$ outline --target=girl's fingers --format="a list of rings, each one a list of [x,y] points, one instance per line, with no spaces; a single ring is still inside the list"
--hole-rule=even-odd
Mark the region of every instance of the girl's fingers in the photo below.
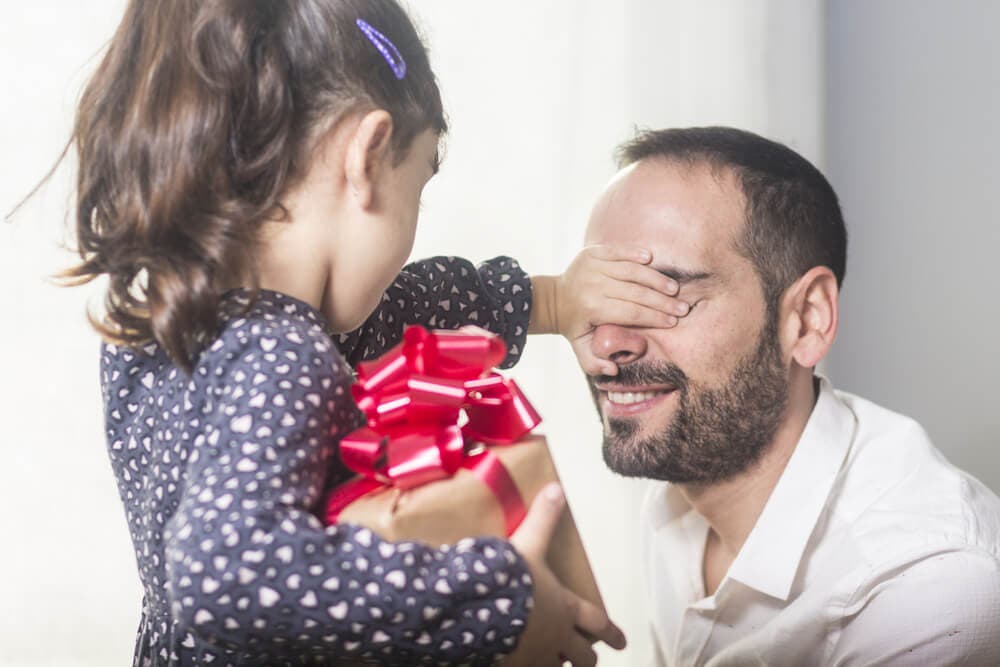
[[[655,308],[648,307],[629,301],[614,299],[607,299],[601,313],[600,321],[594,322],[595,327],[604,324],[616,324],[620,326],[644,328],[671,328],[677,325],[679,317]]]
[[[618,281],[642,285],[667,295],[673,296],[678,293],[680,287],[677,281],[648,266],[633,262],[608,262],[600,267],[600,271],[606,276]]]
[[[616,245],[595,245],[584,248],[582,252],[593,259],[616,262],[617,261],[626,261],[637,262],[641,264],[645,264],[651,261],[652,255],[647,249],[636,246]]]
[[[633,283],[614,282],[605,286],[603,294],[607,298],[630,302],[649,308],[662,311],[677,317],[682,317],[688,314],[690,307],[688,303],[675,297],[671,297],[647,287]]]
[[[573,341],[573,348],[580,366],[583,371],[589,376],[593,376],[602,375],[612,377],[618,374],[618,365],[612,361],[606,359],[602,359],[593,354],[588,343]]]

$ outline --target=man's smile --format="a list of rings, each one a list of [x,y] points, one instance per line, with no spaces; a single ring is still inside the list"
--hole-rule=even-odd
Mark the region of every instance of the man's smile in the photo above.
[[[603,412],[608,418],[632,416],[653,408],[676,393],[676,388],[671,385],[624,385],[612,383],[603,383],[596,386],[599,392],[600,404]]]

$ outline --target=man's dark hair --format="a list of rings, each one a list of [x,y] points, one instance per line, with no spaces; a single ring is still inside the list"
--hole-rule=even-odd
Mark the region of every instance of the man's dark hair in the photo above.
[[[726,127],[700,127],[645,131],[619,147],[617,154],[621,167],[646,159],[663,159],[689,165],[706,164],[714,169],[729,170],[737,176],[745,198],[745,231],[737,243],[737,250],[753,263],[760,278],[769,312],[774,316],[781,296],[787,288],[812,267],[825,266],[832,270],[840,287],[845,274],[847,233],[836,194],[826,178],[807,160],[790,148],[747,131]]]

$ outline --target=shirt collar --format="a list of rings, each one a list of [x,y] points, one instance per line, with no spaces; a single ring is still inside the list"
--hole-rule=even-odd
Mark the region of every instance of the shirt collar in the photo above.
[[[729,570],[728,577],[774,598],[786,600],[790,593],[807,544],[820,518],[854,436],[856,425],[855,415],[837,396],[828,380],[821,377],[819,396],[801,437],[754,527]]]

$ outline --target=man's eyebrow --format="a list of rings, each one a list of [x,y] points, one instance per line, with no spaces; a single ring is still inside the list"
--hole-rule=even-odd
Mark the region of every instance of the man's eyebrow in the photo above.
[[[713,273],[690,271],[670,266],[655,266],[653,268],[662,274],[674,280],[681,285],[699,281],[709,280],[713,277]]]

